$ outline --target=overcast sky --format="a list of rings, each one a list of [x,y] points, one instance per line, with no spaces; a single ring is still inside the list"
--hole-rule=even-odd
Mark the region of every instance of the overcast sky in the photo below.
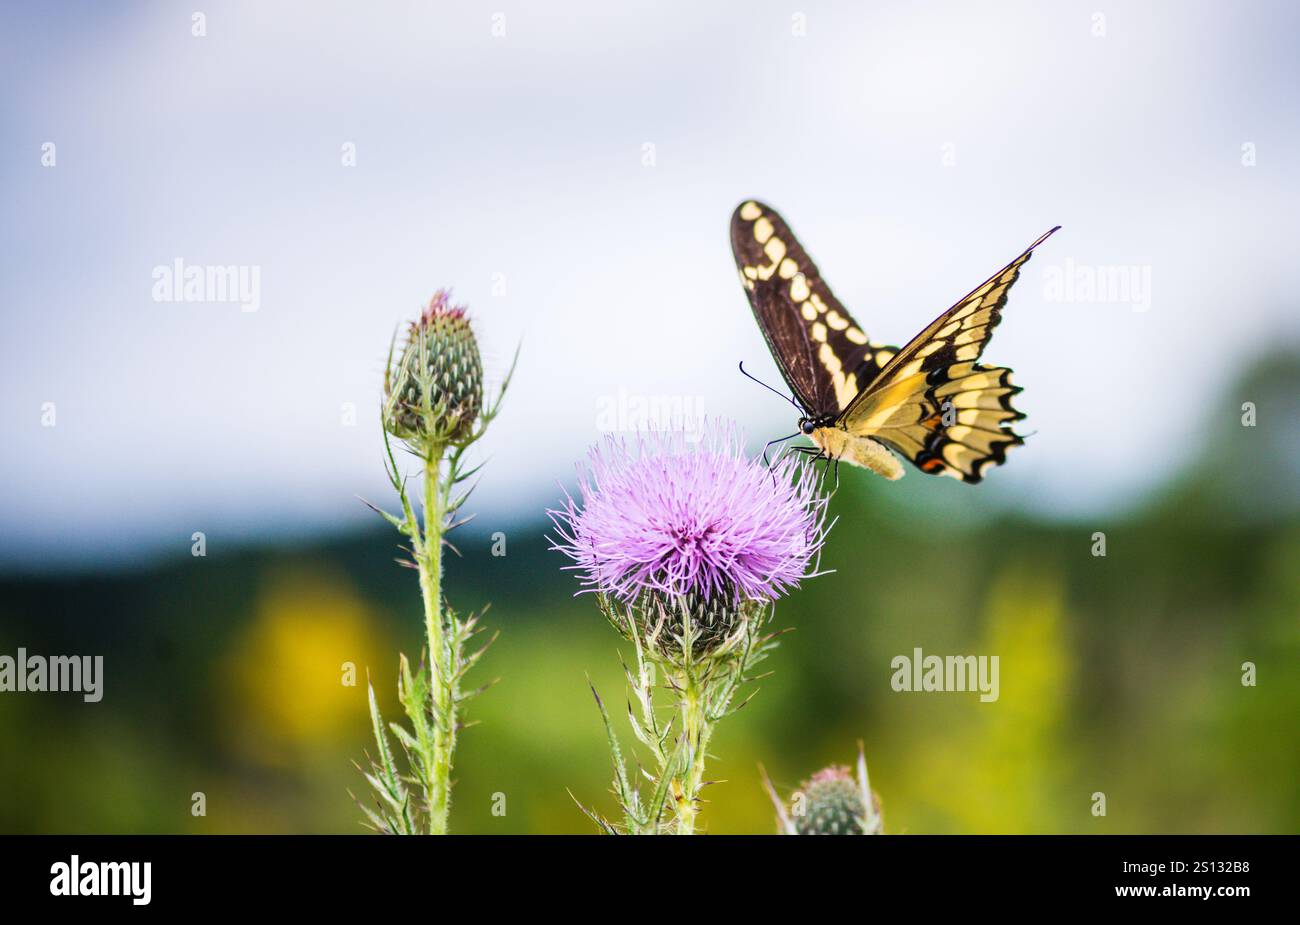
[[[0,556],[12,565],[128,559],[144,551],[187,550],[191,531],[245,538],[349,527],[370,517],[353,496],[387,499],[375,413],[388,338],[438,286],[453,286],[479,326],[489,377],[500,377],[517,342],[524,343],[516,385],[484,446],[492,460],[476,503],[487,519],[536,518],[620,401],[664,397],[696,413],[740,419],[754,443],[792,431],[793,410],[737,374],[736,363],[779,381],[736,279],[726,232],[730,212],[741,199],[759,197],[782,211],[839,295],[874,339],[901,344],[1053,224],[1065,226],[1028,264],[985,359],[1015,368],[1033,439],[977,489],[943,483],[949,497],[1081,516],[1127,504],[1182,464],[1200,424],[1236,405],[1210,405],[1245,364],[1269,346],[1300,340],[1295,221],[1300,211],[1297,10],[1292,3],[515,3],[195,3],[203,10],[153,3],[39,5],[0,12],[4,297],[0,373]],[[183,265],[242,267],[258,280],[256,312],[233,302],[157,301],[155,269]],[[1086,279],[1100,273],[1138,288],[1088,295]]]

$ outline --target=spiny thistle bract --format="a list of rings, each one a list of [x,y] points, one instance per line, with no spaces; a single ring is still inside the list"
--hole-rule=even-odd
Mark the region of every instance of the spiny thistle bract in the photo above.
[[[856,775],[845,765],[831,765],[815,773],[792,793],[788,802],[781,799],[764,773],[763,782],[776,809],[778,826],[782,834],[801,835],[849,835],[882,834],[883,828],[879,798],[870,787],[864,752],[860,748]]]
[[[810,567],[822,547],[826,501],[817,494],[815,471],[788,455],[771,468],[745,455],[735,426],[713,424],[693,444],[681,433],[651,432],[630,442],[612,437],[591,452],[579,484],[580,504],[570,497],[563,509],[549,512],[560,534],[553,547],[571,558],[585,588],[609,598],[612,604],[632,608],[643,634],[663,625],[680,632],[683,621],[695,623],[695,644],[720,642],[730,635],[749,604],[770,603],[811,575]]]
[[[438,290],[418,319],[410,324],[400,357],[385,373],[384,424],[389,433],[413,445],[445,446],[462,443],[471,436],[482,405],[483,374],[479,348],[464,306],[452,304],[449,290]]]
[[[617,824],[582,806],[603,831],[642,834],[695,834],[710,738],[717,722],[745,705],[733,703],[740,688],[755,679],[754,669],[776,644],[764,628],[776,600],[814,574],[825,531],[826,499],[819,495],[815,470],[791,456],[770,467],[745,455],[735,425],[713,424],[694,443],[679,433],[651,432],[629,441],[611,438],[591,453],[579,482],[580,501],[568,496],[564,508],[549,512],[559,534],[551,546],[570,558],[585,590],[595,593],[602,614],[633,646],[634,661],[624,666],[629,688],[629,717],[634,735],[652,759],[631,774],[603,703],[596,697],[613,757],[614,789],[623,817]]]
[[[628,611],[633,619],[631,624],[653,649],[673,658],[682,656],[688,636],[693,655],[698,657],[721,652],[737,637],[737,632],[752,615],[766,606],[766,602],[761,600],[736,602],[728,596],[707,597],[697,592],[675,596],[659,591],[647,591]],[[615,617],[612,621],[621,631],[630,625],[627,620]]]

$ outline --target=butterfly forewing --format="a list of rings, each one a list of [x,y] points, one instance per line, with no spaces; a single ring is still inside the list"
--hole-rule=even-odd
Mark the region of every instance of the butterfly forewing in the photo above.
[[[747,201],[736,209],[731,222],[732,247],[740,277],[765,338],[788,384],[811,418],[828,418],[847,408],[863,387],[876,378],[898,349],[871,342],[823,280],[811,259],[778,213],[760,202]]]
[[[1009,369],[976,363],[999,321],[1008,292],[1035,248],[1058,229],[1053,228],[1028,247],[1021,255],[941,315],[893,357],[873,380],[852,400],[836,423],[853,435],[875,439],[891,447],[926,472],[952,476],[971,483],[979,482],[988,467],[1004,462],[1007,449],[1024,441],[1008,427],[1023,416],[1009,402],[1019,390],[1011,384]]]
[[[769,348],[784,378],[805,414],[812,418],[831,416],[839,412],[832,381],[816,356],[814,345],[805,327],[790,309],[776,286],[769,281],[757,280],[747,292],[753,312]]]

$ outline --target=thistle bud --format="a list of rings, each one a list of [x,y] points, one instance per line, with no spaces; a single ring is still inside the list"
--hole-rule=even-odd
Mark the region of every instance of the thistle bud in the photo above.
[[[802,785],[800,794],[796,795],[792,814],[796,832],[801,835],[858,835],[866,833],[863,823],[866,813],[866,807],[862,792],[849,769],[841,765],[826,768],[818,772]]]
[[[875,835],[884,832],[879,796],[871,789],[864,753],[860,745],[856,774],[844,765],[833,765],[817,772],[792,794],[788,802],[780,797],[764,771],[763,784],[775,808],[779,832],[792,835]]]
[[[389,433],[418,447],[427,448],[463,443],[471,437],[482,407],[483,376],[479,349],[464,306],[452,306],[449,291],[439,289],[416,321],[411,323],[399,360],[389,369],[385,378],[384,425]]]

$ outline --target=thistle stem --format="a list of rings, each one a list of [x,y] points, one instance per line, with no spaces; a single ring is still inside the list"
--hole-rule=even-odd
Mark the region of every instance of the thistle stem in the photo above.
[[[451,648],[447,642],[441,591],[442,548],[447,487],[441,483],[441,465],[444,448],[438,445],[430,449],[424,461],[423,491],[424,495],[423,553],[418,563],[425,614],[433,714],[432,754],[426,764],[430,774],[427,782],[429,834],[446,834],[450,802],[450,775],[456,741],[456,723],[455,670]]]
[[[695,825],[699,810],[699,793],[702,786],[708,743],[713,730],[713,724],[709,720],[704,699],[693,670],[687,669],[682,679],[681,708],[682,731],[686,738],[686,767],[683,775],[682,792],[676,802],[677,821],[676,835],[695,835]]]

